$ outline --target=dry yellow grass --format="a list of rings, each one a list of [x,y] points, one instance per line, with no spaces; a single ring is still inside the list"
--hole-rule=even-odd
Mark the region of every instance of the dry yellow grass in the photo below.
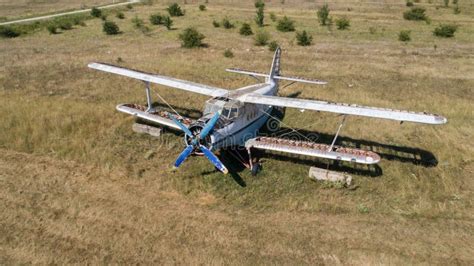
[[[254,178],[245,170],[238,173],[247,185],[241,188],[231,177],[215,173],[204,158],[192,158],[175,174],[169,168],[182,148],[181,137],[168,132],[160,139],[134,134],[130,128],[134,120],[114,111],[114,105],[123,102],[144,102],[143,87],[139,82],[90,70],[85,66],[92,61],[116,62],[119,56],[125,66],[232,89],[252,83],[252,79],[224,72],[225,67],[240,67],[267,72],[272,55],[267,49],[254,46],[252,38],[239,36],[238,28],[243,21],[253,22],[254,10],[252,3],[229,4],[223,0],[208,5],[208,11],[200,12],[197,5],[185,5],[186,16],[174,19],[175,31],[149,25],[152,31],[146,35],[132,27],[130,20],[135,14],[146,21],[151,13],[164,12],[164,4],[138,7],[126,12],[126,20],[116,20],[123,33],[117,36],[104,36],[99,19],[87,21],[87,26],[52,36],[45,30],[14,39],[0,39],[0,210],[0,260],[1,264],[36,263],[113,263],[314,264],[366,264],[447,263],[472,264],[474,260],[473,180],[474,162],[473,124],[474,74],[474,7],[461,1],[462,14],[424,3],[433,24],[410,22],[402,20],[403,0],[391,5],[360,4],[356,1],[334,5],[333,17],[345,15],[351,20],[351,31],[330,30],[316,25],[315,4],[305,1],[289,4],[269,3],[266,8],[280,17],[286,15],[296,21],[297,30],[305,29],[314,36],[314,46],[297,47],[293,33],[278,33],[269,18],[265,28],[284,49],[282,63],[283,73],[324,79],[330,82],[326,87],[295,86],[282,90],[282,96],[300,92],[300,97],[440,113],[448,118],[448,124],[436,127],[350,117],[342,132],[341,144],[376,150],[384,156],[378,168],[351,167],[357,186],[355,190],[328,188],[306,178],[308,168],[313,162],[272,155],[265,156],[264,171]],[[287,110],[285,124],[319,133],[326,143],[335,131],[340,118],[335,115]],[[183,28],[193,25],[205,35],[208,49],[181,50],[177,36]],[[170,103],[191,109],[201,109],[205,98],[170,89],[155,87]],[[441,22],[454,22],[461,26],[454,39],[437,39],[430,31]],[[420,149],[432,153],[440,163],[433,167],[412,163],[409,158],[420,155]],[[212,20],[220,20],[225,16],[237,23],[236,29],[213,28]],[[407,44],[398,42],[397,35],[401,29],[411,29],[413,41]],[[223,57],[224,49],[233,49],[233,59]],[[156,152],[152,158],[144,158],[149,150]]]

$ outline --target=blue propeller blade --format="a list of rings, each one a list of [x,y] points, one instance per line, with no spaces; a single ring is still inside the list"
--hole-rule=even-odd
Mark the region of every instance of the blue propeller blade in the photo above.
[[[222,172],[225,174],[229,173],[227,169],[217,157],[216,155],[215,155],[208,149],[204,146],[203,145],[199,145],[201,150],[204,154],[212,163],[212,164]]]
[[[192,145],[188,145],[184,150],[178,157],[174,165],[177,168],[181,165],[192,152],[194,147]]]
[[[182,129],[185,134],[192,138],[193,137],[193,133],[184,125],[178,120],[173,116],[172,115],[168,115],[170,119],[171,119]]]
[[[218,120],[220,115],[217,111],[214,116],[207,122],[205,126],[202,130],[199,136],[200,139],[204,139],[214,127]]]

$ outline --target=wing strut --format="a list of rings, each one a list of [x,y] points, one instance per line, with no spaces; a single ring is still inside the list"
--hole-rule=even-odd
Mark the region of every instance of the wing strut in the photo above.
[[[343,118],[338,128],[334,138],[328,150],[328,152],[332,151],[337,138],[341,129],[345,122],[346,116],[347,115],[343,115]]]
[[[149,113],[153,111],[152,102],[152,100],[150,90],[150,82],[148,81],[144,81],[145,85],[146,83],[146,89],[145,87],[146,92],[147,104],[148,106],[145,112]]]

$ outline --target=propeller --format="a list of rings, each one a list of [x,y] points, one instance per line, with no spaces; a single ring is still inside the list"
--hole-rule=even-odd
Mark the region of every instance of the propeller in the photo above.
[[[190,144],[180,154],[175,162],[174,167],[177,168],[191,155],[193,151],[197,149],[201,150],[207,159],[219,170],[225,174],[227,174],[228,170],[215,154],[206,147],[198,142],[201,140],[206,138],[216,124],[220,115],[217,111],[214,116],[207,122],[199,134],[193,134],[188,128],[172,115],[169,115],[169,118],[173,120],[183,131],[191,140]]]

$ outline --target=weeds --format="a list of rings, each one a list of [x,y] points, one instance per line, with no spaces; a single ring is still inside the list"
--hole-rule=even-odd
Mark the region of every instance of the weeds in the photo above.
[[[117,18],[120,19],[125,19],[125,16],[123,12],[118,12],[116,15]]]
[[[410,37],[411,31],[407,30],[403,30],[401,31],[400,32],[398,36],[399,41],[405,42],[409,42],[411,39],[411,35]]]
[[[330,24],[330,19],[329,15],[330,11],[328,6],[329,5],[325,4],[317,11],[317,16],[320,23],[320,25],[325,26]]]
[[[267,44],[270,38],[270,34],[263,30],[259,30],[255,35],[254,39],[255,43],[255,45],[259,46],[263,46]]]
[[[58,27],[54,24],[51,24],[47,26],[47,29],[50,34],[56,34],[58,33],[57,28]]]
[[[425,13],[426,10],[424,8],[420,7],[414,7],[409,10],[405,12],[404,13],[403,15],[404,19],[409,20],[418,21],[422,20],[423,21],[428,21],[428,18]]]
[[[170,16],[164,16],[162,20],[163,24],[167,29],[167,30],[171,30],[171,26],[173,25],[173,21]]]
[[[257,8],[255,20],[257,24],[259,27],[263,27],[264,25],[264,9],[265,5],[263,1],[261,0],[259,0],[255,2],[255,7]]]
[[[234,28],[234,24],[232,24],[228,18],[224,18],[222,22],[222,24],[225,29],[229,29]]]
[[[226,49],[224,52],[224,57],[229,58],[233,58],[234,56],[233,52],[229,49]]]
[[[275,41],[271,41],[268,46],[269,46],[269,50],[273,52],[276,51],[279,46],[277,42]]]
[[[13,38],[17,37],[21,35],[21,32],[17,29],[12,27],[6,26],[4,27],[0,27],[0,36],[4,37],[5,38]]]
[[[102,11],[96,7],[93,7],[91,10],[90,15],[94,17],[98,18],[102,16]]]

